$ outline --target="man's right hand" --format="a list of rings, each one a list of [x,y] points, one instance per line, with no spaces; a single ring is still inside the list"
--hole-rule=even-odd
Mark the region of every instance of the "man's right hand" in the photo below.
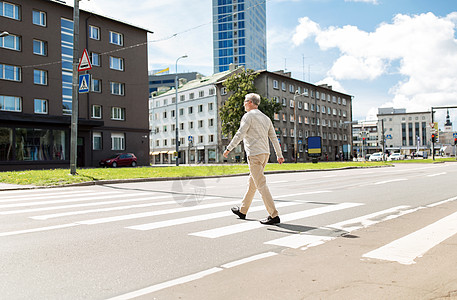
[[[279,164],[282,164],[284,162],[284,158],[278,158],[277,160]]]

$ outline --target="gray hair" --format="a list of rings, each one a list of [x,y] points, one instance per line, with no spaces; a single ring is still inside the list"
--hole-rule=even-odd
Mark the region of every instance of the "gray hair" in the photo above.
[[[255,93],[250,93],[245,96],[246,101],[247,100],[251,100],[253,104],[254,104],[258,106],[260,104],[261,100],[261,98],[259,94]]]

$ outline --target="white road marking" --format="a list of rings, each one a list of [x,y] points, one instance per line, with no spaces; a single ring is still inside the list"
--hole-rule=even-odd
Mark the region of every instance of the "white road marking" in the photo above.
[[[454,197],[441,201],[427,205],[427,207],[434,207],[445,203],[450,202],[457,200],[457,197]]]
[[[216,238],[260,228],[266,226],[258,222],[247,222],[245,223],[221,227],[189,234],[190,235],[209,238]],[[282,222],[294,221],[295,220],[326,213],[358,206],[363,205],[362,203],[342,203],[340,204],[327,206],[301,211],[280,216]]]
[[[447,174],[447,172],[441,172],[443,173],[439,173],[427,175],[429,177],[433,177]]]
[[[279,253],[271,252],[265,252],[267,253],[263,253],[256,255],[252,256],[225,264],[223,265],[221,265],[221,267],[226,269],[234,267],[247,263],[265,258],[274,256],[278,254]]]
[[[225,211],[221,212],[180,218],[157,222],[126,227],[127,229],[141,230],[143,231],[178,225],[207,220],[219,218],[229,216],[235,216],[231,211]],[[291,202],[282,202],[275,205],[279,208],[301,204],[303,203]],[[260,211],[266,208],[263,206],[259,206],[255,207],[251,207],[249,212]],[[254,202],[261,202],[258,200]]]
[[[109,217],[79,221],[75,223],[89,225],[107,223],[128,220],[141,218],[162,215],[183,212],[199,210],[209,208],[213,208],[223,206],[231,205],[239,203],[239,199],[235,201],[231,201],[200,205],[185,207],[175,208],[156,211],[139,213]],[[204,200],[217,199],[221,197],[209,197]]]
[[[416,258],[422,256],[432,248],[457,233],[457,213],[454,213],[432,224],[410,234],[394,241],[384,246],[363,255],[363,257],[391,261],[395,261],[401,264],[414,264]]]
[[[409,179],[403,178],[398,178],[400,179],[395,179],[383,181],[377,182],[373,184],[377,185],[389,183],[401,181],[405,181]]]
[[[19,235],[22,234],[38,232],[51,230],[65,228],[77,226],[80,224],[72,223],[68,223],[70,224],[65,224],[53,226],[43,227],[36,228],[24,230],[13,231],[0,233],[0,237],[5,236]]]
[[[61,198],[73,197],[81,195],[88,195],[107,194],[107,192],[98,192],[96,193],[88,191],[85,191],[81,192],[65,192],[52,194],[44,195],[46,194],[32,195],[23,196],[15,197],[17,196],[11,197],[5,197],[8,199],[6,200],[2,196],[2,200],[0,200],[0,203],[14,202],[27,201],[42,199],[46,199]]]
[[[215,267],[210,269],[193,274],[165,282],[148,287],[132,292],[128,293],[108,299],[109,300],[126,300],[135,298],[149,294],[160,290],[181,284],[196,280],[223,270],[222,268]]]
[[[373,220],[375,217],[393,213],[400,211],[400,210],[408,208],[410,206],[398,206],[393,208],[392,208],[366,215],[319,228],[320,229],[325,230],[332,229],[330,230],[338,229],[343,230],[347,233],[358,229],[367,227],[385,220],[400,216],[402,214],[390,215],[382,219],[377,220]],[[291,248],[297,248],[307,246],[307,247],[301,250],[306,250],[307,248],[319,245],[336,238],[335,236],[324,236],[312,233],[317,231],[317,229],[301,234],[296,234],[263,243]]]
[[[151,203],[132,205],[103,208],[87,210],[78,211],[74,211],[59,213],[45,215],[35,216],[30,217],[31,219],[40,220],[46,220],[48,219],[66,216],[86,214],[90,213],[123,210],[135,208],[139,208],[155,206],[164,205],[176,204],[176,200],[167,201]],[[127,200],[110,201],[102,202],[98,202],[86,204],[71,205],[65,206],[51,207],[52,209],[73,208],[77,207],[94,206],[101,205],[114,204],[137,201],[154,200],[165,198],[171,198],[168,194],[167,196],[151,197],[140,198]],[[39,209],[23,210],[28,212],[30,211],[49,210],[49,208],[37,208]],[[8,214],[9,212],[0,213],[1,214]]]
[[[28,202],[22,203],[8,204],[0,205],[0,209],[1,208],[24,207],[38,205],[44,205],[60,203],[77,202],[93,200],[109,198],[122,198],[131,197],[130,195],[122,194],[115,193],[115,195],[110,195],[114,193],[101,193],[105,196],[92,196],[88,197],[74,198],[62,200],[43,201],[33,202]],[[149,195],[152,193],[139,193],[134,196],[142,196]]]
[[[372,220],[376,217],[397,212],[404,209],[409,208],[409,206],[401,205],[377,212],[359,217],[347,220],[330,225],[325,227],[338,229],[343,230],[349,232],[370,226],[377,223],[381,222],[383,220]]]
[[[268,184],[272,184],[283,183],[289,183],[290,181],[283,180],[281,181],[269,181]]]
[[[276,199],[277,199],[290,197],[295,196],[307,195],[323,193],[329,193],[332,191],[311,191],[309,192],[308,192],[292,194],[276,196],[272,197]]]

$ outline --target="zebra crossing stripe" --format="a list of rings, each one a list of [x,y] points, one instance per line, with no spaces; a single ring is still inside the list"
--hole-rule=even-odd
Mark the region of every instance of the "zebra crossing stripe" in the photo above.
[[[234,216],[231,211],[227,210],[227,211],[201,215],[180,218],[169,220],[150,223],[126,227],[126,228],[136,230],[141,230],[143,231],[155,229],[172,226],[190,223],[195,222],[202,221],[224,217],[230,216]],[[289,202],[283,202],[276,205],[278,208],[285,207],[302,204],[303,203]],[[265,210],[264,206],[258,206],[250,208],[250,212]],[[255,202],[260,202],[260,200],[255,200]]]
[[[221,227],[209,230],[202,231],[189,234],[190,235],[209,238],[217,238],[229,235],[243,232],[263,227],[266,226],[258,222],[247,222],[245,223]],[[317,215],[331,212],[363,205],[365,205],[361,203],[342,203],[340,204],[332,205],[301,211],[280,216],[282,222],[287,222],[296,220]]]
[[[264,244],[268,244],[286,247],[296,249],[307,245],[307,248],[319,245],[325,242],[332,240],[341,235],[341,232],[336,232],[335,229],[339,230],[343,230],[346,234],[352,231],[369,226],[388,219],[392,218],[392,214],[407,208],[410,206],[396,206],[398,207],[391,208],[370,214],[337,223],[323,227],[308,231],[308,232],[300,234],[296,234],[281,238],[265,242]],[[374,218],[385,215],[387,215],[386,218],[374,220]],[[327,231],[332,230],[328,235],[322,235],[322,231]],[[397,213],[397,217],[401,215],[401,213]]]
[[[65,192],[49,194],[44,194],[40,193],[40,194],[29,195],[23,196],[25,195],[17,196],[10,196],[2,197],[2,200],[0,200],[0,203],[15,202],[35,200],[42,199],[62,198],[69,197],[75,197],[75,195],[83,195],[88,194],[92,195],[99,194],[106,194],[106,192],[98,192],[86,191],[76,192],[72,191],[74,192]]]
[[[199,210],[202,209],[219,207],[224,206],[231,205],[235,204],[239,202],[239,200],[234,200],[236,201],[231,201],[214,203],[194,206],[188,207],[183,207],[156,211],[139,213],[109,217],[79,221],[75,223],[89,225],[107,223],[128,220],[141,218],[162,215],[176,213]],[[205,200],[216,199],[220,199],[220,197],[210,197],[203,199]]]
[[[432,248],[457,233],[457,213],[454,213],[444,218],[443,218],[436,222],[410,234],[363,255],[363,257],[397,262],[401,264],[414,264],[416,258],[422,256]]]

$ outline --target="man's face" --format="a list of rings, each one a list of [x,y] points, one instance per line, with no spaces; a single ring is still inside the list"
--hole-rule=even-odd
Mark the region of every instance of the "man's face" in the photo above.
[[[245,99],[244,102],[244,107],[246,112],[248,112],[253,108],[253,104],[251,100],[249,99]]]

